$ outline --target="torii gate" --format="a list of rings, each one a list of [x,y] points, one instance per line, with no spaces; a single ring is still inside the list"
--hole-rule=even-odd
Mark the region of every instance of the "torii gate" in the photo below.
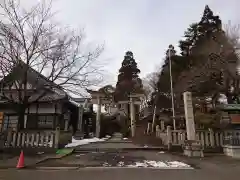
[[[90,93],[92,98],[91,101],[92,104],[97,104],[96,124],[96,137],[100,137],[100,126],[101,110],[101,106],[104,104],[113,104],[113,97],[112,95],[106,96],[106,93],[99,91],[87,90],[88,93]],[[140,105],[141,103],[141,98],[145,96],[144,95],[143,93],[133,93],[129,95],[130,100],[126,101],[120,101],[115,104],[130,104],[130,110],[131,128],[131,134],[133,138],[135,136],[136,126],[135,108],[134,105]]]

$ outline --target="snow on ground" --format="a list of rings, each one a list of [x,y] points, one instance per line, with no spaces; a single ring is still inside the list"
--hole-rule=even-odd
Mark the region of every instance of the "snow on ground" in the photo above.
[[[182,162],[176,161],[170,161],[166,162],[160,161],[153,161],[145,160],[142,162],[135,162],[135,164],[127,165],[127,167],[144,167],[148,168],[146,167],[161,168],[185,168],[192,169],[191,166],[188,165]]]
[[[87,139],[77,140],[73,138],[72,139],[72,143],[67,144],[65,147],[74,147],[87,144],[97,142],[101,142],[105,141],[110,138],[109,135],[108,137],[102,138],[101,139],[97,138],[96,137]]]
[[[126,164],[124,163],[126,162],[120,161],[115,165],[107,163],[109,162],[105,162],[101,165],[104,167],[120,167],[137,168],[148,168],[165,169],[194,169],[191,166],[182,162],[176,161],[159,161],[149,160],[145,160],[143,161],[139,161],[133,162],[130,164]]]

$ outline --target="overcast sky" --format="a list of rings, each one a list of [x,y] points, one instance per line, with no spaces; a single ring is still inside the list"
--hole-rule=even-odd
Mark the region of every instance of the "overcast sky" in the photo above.
[[[223,22],[227,24],[230,19],[232,23],[240,23],[239,11],[240,9],[240,0],[181,0],[55,0],[53,4],[54,10],[58,12],[55,18],[62,23],[74,28],[84,28],[87,35],[88,40],[93,43],[100,44],[105,43],[105,50],[101,58],[108,61],[105,67],[108,72],[109,77],[107,77],[109,83],[114,83],[117,78],[118,69],[120,68],[125,52],[129,50],[133,52],[141,72],[140,76],[143,77],[147,74],[153,71],[160,65],[167,47],[170,44],[177,46],[178,42],[182,37],[184,32],[191,23],[199,21],[202,15],[205,5],[208,4],[215,14],[219,15]]]

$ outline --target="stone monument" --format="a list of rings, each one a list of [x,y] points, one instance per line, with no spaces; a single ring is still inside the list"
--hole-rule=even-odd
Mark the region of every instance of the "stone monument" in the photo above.
[[[184,151],[184,155],[191,157],[203,157],[203,149],[201,145],[200,141],[197,141],[196,138],[195,126],[193,110],[192,100],[192,96],[191,92],[184,92],[183,97],[184,95],[184,107],[186,123],[187,139],[185,142],[183,149]]]

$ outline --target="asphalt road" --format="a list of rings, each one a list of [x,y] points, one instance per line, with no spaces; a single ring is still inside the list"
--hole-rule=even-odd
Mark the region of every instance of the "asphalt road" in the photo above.
[[[191,179],[198,180],[206,179],[217,180],[224,180],[232,178],[238,178],[240,174],[236,171],[226,170],[228,171],[216,171],[211,169],[203,170],[167,170],[145,169],[123,169],[93,169],[71,170],[63,170],[59,171],[55,170],[48,171],[44,170],[1,170],[0,173],[0,180],[25,180],[29,179],[40,180],[45,180],[49,179],[54,180],[113,180],[111,179],[118,180],[140,180],[138,179],[145,180],[157,180],[161,179],[168,180],[193,180]]]

